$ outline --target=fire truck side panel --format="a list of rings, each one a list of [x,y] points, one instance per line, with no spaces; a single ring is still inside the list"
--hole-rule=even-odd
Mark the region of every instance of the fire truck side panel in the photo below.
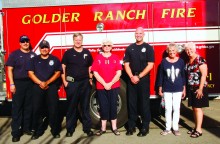
[[[156,90],[157,72],[157,68],[165,54],[166,45],[170,42],[176,42],[179,46],[181,52],[184,43],[191,41],[196,42],[198,49],[198,53],[207,59],[209,68],[208,79],[210,96],[220,96],[220,90],[219,84],[220,74],[220,19],[220,0],[210,1],[212,0],[192,1],[167,1],[163,2],[155,0],[156,1],[137,2],[128,2],[101,4],[94,3],[92,4],[86,4],[76,3],[67,5],[40,6],[21,7],[6,7],[2,9],[4,14],[3,19],[4,50],[6,51],[5,60],[6,62],[10,53],[19,48],[19,36],[25,34],[30,37],[33,51],[39,54],[38,46],[41,40],[45,39],[49,41],[51,45],[51,53],[55,55],[61,59],[65,51],[73,46],[72,36],[74,32],[79,32],[83,33],[84,39],[84,47],[90,50],[94,58],[98,53],[100,49],[100,42],[106,37],[110,38],[114,44],[113,52],[123,59],[125,48],[131,43],[135,42],[134,33],[136,27],[143,26],[146,32],[144,40],[153,46],[155,53],[155,65],[151,73],[151,82],[150,93],[152,98],[157,96]],[[65,93],[62,87],[59,91],[60,98],[65,100]],[[7,88],[7,98],[10,100],[12,96]],[[186,56],[183,51],[180,56],[187,60]],[[34,2],[36,3],[42,4],[39,2]]]

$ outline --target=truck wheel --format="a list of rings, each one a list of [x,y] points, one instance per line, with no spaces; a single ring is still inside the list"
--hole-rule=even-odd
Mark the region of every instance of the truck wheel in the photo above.
[[[117,119],[117,127],[119,128],[123,126],[126,123],[128,118],[127,113],[127,106],[126,89],[126,85],[124,81],[120,79],[121,85],[118,97],[117,114],[118,114]],[[92,122],[92,128],[96,129],[100,129],[100,118],[99,111],[100,109],[97,98],[96,99],[96,94],[95,87],[93,87],[91,96],[90,97],[90,114]],[[107,128],[110,129],[111,129],[111,126],[109,121],[107,124]]]

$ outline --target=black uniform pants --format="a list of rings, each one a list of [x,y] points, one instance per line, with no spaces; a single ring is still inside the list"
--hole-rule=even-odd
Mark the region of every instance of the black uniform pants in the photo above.
[[[33,88],[33,123],[35,127],[35,134],[40,135],[42,135],[43,134],[45,129],[43,119],[44,121],[45,115],[45,109],[48,113],[49,121],[50,128],[51,126],[51,131],[52,135],[54,135],[59,134],[60,130],[60,126],[58,123],[58,89],[56,84],[51,84],[48,89],[44,90],[39,87],[39,85],[35,84]]]
[[[142,128],[147,129],[149,128],[149,124],[151,119],[150,106],[150,82],[149,77],[145,76],[140,80],[138,84],[134,84],[130,81],[129,81],[127,86],[128,100],[128,128],[131,129],[135,127],[138,116],[139,115],[141,116],[142,122]]]
[[[78,107],[80,104],[80,108],[82,116],[83,132],[87,131],[91,129],[91,119],[89,111],[89,103],[91,88],[91,86],[89,82],[89,78],[84,80],[72,82],[68,82],[68,84],[66,88],[67,99],[68,109],[67,107],[66,122],[66,126],[67,132],[74,133],[78,118]]]
[[[31,125],[32,107],[32,88],[33,84],[31,80],[27,79],[28,80],[15,80],[14,83],[15,83],[16,91],[12,98],[12,121],[11,125],[12,131],[11,133],[13,137],[19,137],[22,135],[22,131],[27,131],[31,129]]]

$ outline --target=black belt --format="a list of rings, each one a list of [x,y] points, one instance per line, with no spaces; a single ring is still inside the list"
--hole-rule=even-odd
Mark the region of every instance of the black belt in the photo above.
[[[67,76],[66,79],[66,81],[71,82],[82,81],[90,78],[87,77],[83,78],[76,78],[69,76]]]

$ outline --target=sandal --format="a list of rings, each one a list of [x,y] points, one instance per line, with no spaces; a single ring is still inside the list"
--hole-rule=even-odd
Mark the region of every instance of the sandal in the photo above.
[[[193,130],[193,128],[187,132],[187,134],[191,134],[197,129],[194,128]]]
[[[117,136],[121,135],[119,134],[121,133],[117,130],[119,129],[114,129],[116,130],[113,130],[113,133]]]
[[[175,136],[180,136],[182,134],[178,131],[180,130],[174,130],[173,133]]]
[[[195,130],[195,131],[189,136],[193,138],[197,138],[203,135],[202,134],[202,133],[199,132]]]
[[[101,136],[102,134],[106,133],[106,131],[100,130],[97,132],[96,133],[97,136]]]
[[[164,136],[171,133],[171,131],[169,130],[165,130],[160,133],[160,134]]]

